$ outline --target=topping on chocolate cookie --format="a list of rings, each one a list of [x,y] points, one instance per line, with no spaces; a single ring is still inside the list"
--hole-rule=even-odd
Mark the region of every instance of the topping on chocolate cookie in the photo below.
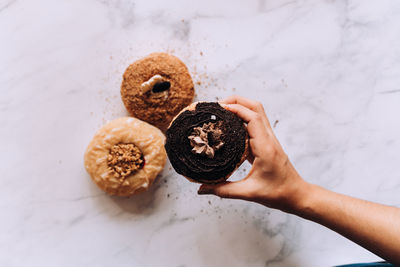
[[[222,134],[223,136],[222,127],[222,120],[215,123],[211,122],[205,123],[200,127],[194,127],[192,134],[188,137],[190,141],[191,146],[193,147],[192,152],[196,154],[206,155],[207,157],[212,158],[214,157],[216,151],[218,151],[224,144],[222,140]]]

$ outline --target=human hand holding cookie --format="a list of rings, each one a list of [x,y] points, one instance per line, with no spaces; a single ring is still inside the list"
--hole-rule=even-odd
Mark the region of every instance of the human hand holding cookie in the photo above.
[[[296,191],[303,187],[300,185],[305,183],[290,162],[273,132],[262,105],[258,102],[254,101],[238,96],[232,96],[221,102],[225,108],[236,114],[247,123],[247,128],[250,138],[249,142],[251,151],[248,159],[253,164],[252,168],[246,177],[242,180],[235,182],[226,182],[213,185],[202,185],[197,193],[201,194],[214,194],[221,197],[242,199],[257,202],[266,206],[286,210],[290,209],[291,205],[296,202]]]

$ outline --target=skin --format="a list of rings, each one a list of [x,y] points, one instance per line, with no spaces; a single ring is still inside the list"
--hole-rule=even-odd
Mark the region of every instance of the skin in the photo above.
[[[395,207],[387,206],[359,199],[333,192],[307,182],[300,176],[289,160],[273,132],[263,107],[261,103],[238,96],[231,96],[220,103],[226,108],[235,113],[246,122],[249,135],[251,152],[248,160],[252,164],[252,168],[246,177],[241,181],[220,183],[215,185],[201,185],[198,194],[213,194],[223,198],[242,199],[258,203],[268,207],[288,212],[323,225],[342,235],[360,245],[391,263],[400,265],[400,209]]]

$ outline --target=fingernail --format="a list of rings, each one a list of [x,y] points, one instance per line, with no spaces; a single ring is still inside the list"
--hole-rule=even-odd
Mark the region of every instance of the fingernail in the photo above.
[[[219,102],[220,106],[222,106],[224,108],[228,108],[229,106],[230,105],[226,104],[220,102],[220,104]]]

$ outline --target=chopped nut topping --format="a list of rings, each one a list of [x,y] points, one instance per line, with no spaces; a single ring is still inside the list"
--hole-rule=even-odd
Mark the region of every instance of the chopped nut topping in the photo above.
[[[108,165],[118,179],[120,177],[124,178],[134,172],[142,168],[144,161],[143,155],[139,148],[133,144],[117,144],[111,147],[107,160]]]

